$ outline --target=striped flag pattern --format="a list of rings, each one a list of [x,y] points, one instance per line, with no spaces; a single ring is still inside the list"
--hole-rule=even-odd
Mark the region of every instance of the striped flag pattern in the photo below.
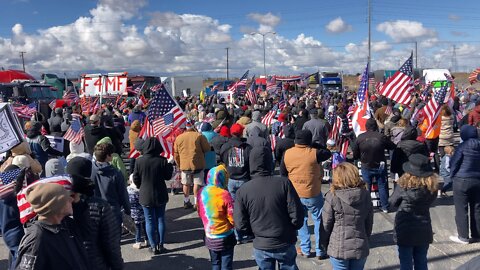
[[[440,109],[444,102],[449,86],[448,84],[442,87],[441,87],[427,103],[423,109],[425,117],[427,121],[428,127],[425,133],[426,137],[431,132],[440,112]]]
[[[72,121],[70,126],[66,132],[63,137],[66,141],[67,140],[76,144],[80,144],[82,141],[85,134],[84,129],[81,122],[80,121],[80,116],[76,115],[77,114],[72,114]]]
[[[241,90],[241,88],[245,88],[247,84],[247,80],[249,72],[249,70],[247,70],[240,79],[236,82],[232,84],[228,87],[228,91],[233,92],[231,93],[236,93],[236,92]]]
[[[20,220],[22,224],[24,224],[37,215],[32,208],[30,204],[26,199],[26,191],[30,188],[40,183],[54,183],[62,185],[68,190],[71,190],[72,186],[72,182],[71,178],[67,175],[60,175],[62,176],[57,176],[46,178],[41,179],[32,183],[21,190],[17,195],[17,203],[20,213]]]
[[[361,134],[366,131],[366,122],[370,117],[370,110],[368,102],[368,86],[369,88],[368,79],[369,67],[368,63],[362,76],[362,80],[359,87],[357,95],[356,106],[353,112],[352,117],[352,126],[353,130],[357,136]]]
[[[274,151],[276,146],[277,140],[276,136],[272,134],[268,136],[270,137],[269,138],[271,146],[272,151]]]
[[[277,112],[278,107],[277,104],[261,119],[261,122],[267,126],[267,127],[271,125],[273,122],[275,116]]]
[[[338,143],[340,138],[342,127],[342,121],[341,117],[337,116],[332,126],[332,129],[329,135],[329,139],[331,139]]]
[[[257,102],[257,96],[255,92],[256,87],[255,76],[253,76],[252,79],[251,84],[245,95],[245,98],[251,102],[251,104],[256,104]]]
[[[154,96],[149,107],[147,117],[153,127],[154,132],[155,136],[168,136],[173,130],[178,128],[182,124],[186,121],[186,117],[184,112],[170,95],[163,86],[160,90],[156,91]]]
[[[480,79],[480,67],[476,69],[469,75],[468,79],[471,85],[472,84],[473,84],[479,81]]]
[[[395,74],[390,78],[389,78],[380,91],[380,94],[395,101],[399,103],[408,105],[411,101],[412,97],[411,93],[414,91],[413,77],[413,73],[412,54]]]
[[[37,104],[38,103],[34,102],[27,105],[25,105],[18,103],[13,104],[13,108],[15,112],[18,117],[26,119],[30,119],[34,113],[35,114],[37,111]]]

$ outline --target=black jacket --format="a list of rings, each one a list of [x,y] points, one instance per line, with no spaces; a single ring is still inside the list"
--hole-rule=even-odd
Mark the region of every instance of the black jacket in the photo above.
[[[385,153],[385,149],[391,150],[395,149],[396,145],[392,142],[384,135],[376,131],[367,131],[364,133],[359,135],[353,145],[353,153],[354,159],[360,159],[362,166],[362,168],[371,169],[379,168],[381,161],[386,162]]]
[[[252,148],[257,147],[261,147],[270,145],[269,141],[263,137],[262,131],[257,127],[253,127],[250,131],[248,135],[247,142]]]
[[[18,256],[15,269],[42,270],[46,269],[53,270],[75,269],[78,270],[89,270],[89,264],[82,244],[82,240],[72,219],[67,217],[58,225],[50,225],[41,221],[35,220],[27,226],[25,234],[21,241],[18,251]]]
[[[173,167],[172,164],[168,163],[166,158],[159,156],[163,150],[159,141],[154,138],[150,138],[143,143],[143,155],[136,160],[133,175],[133,181],[140,190],[139,193],[139,201],[142,206],[158,207],[168,202],[168,193],[165,181],[171,179],[173,171]]]
[[[302,227],[304,216],[304,210],[299,197],[290,181],[286,177],[272,176],[273,166],[271,159],[271,150],[266,147],[257,147],[252,150],[250,158],[250,171],[253,179],[243,184],[236,194],[236,198],[234,212],[235,228],[247,234],[253,234],[255,238],[252,245],[257,249],[266,250],[280,248],[296,243],[296,231]]]
[[[412,189],[404,189],[398,185],[397,185],[389,201],[390,207],[398,207],[397,213],[395,217],[394,230],[394,239],[397,245],[410,246],[425,245],[433,242],[433,234],[429,209],[431,205],[436,198],[437,194],[436,193],[432,193],[424,187]]]
[[[303,129],[303,125],[308,121],[308,116],[305,109],[304,114],[302,116],[298,116],[295,120],[294,126],[295,128],[295,132]]]
[[[93,162],[91,178],[95,185],[94,195],[107,201],[111,205],[112,209],[115,214],[120,214],[122,207],[124,210],[126,215],[130,215],[130,206],[129,199],[126,187],[126,181],[120,171],[111,165],[106,163]]]
[[[295,132],[295,127],[289,124],[283,127],[284,134],[285,138],[281,138],[277,140],[276,146],[274,151],[275,155],[275,159],[280,162],[281,161],[286,150],[292,147],[294,147],[295,143],[294,144]]]
[[[428,157],[429,153],[427,148],[425,144],[416,140],[417,134],[415,127],[407,127],[404,132],[399,143],[393,152],[391,159],[391,172],[400,174],[399,176],[403,175],[404,171],[403,170],[403,164],[408,161],[408,157],[413,154],[420,154],[424,155]]]
[[[121,251],[120,242],[121,234],[120,227],[108,202],[100,198],[94,197],[83,197],[80,202],[73,204],[74,214],[75,221],[79,228],[90,264],[97,270],[119,269],[123,269],[123,261]]]
[[[106,131],[108,130],[102,126],[96,126],[88,125],[84,128],[86,147],[86,149],[89,154],[93,155],[94,148],[97,142],[105,137],[107,137],[111,136],[110,132]],[[113,137],[112,139],[111,137],[112,141],[113,143]]]
[[[249,157],[252,147],[239,137],[233,137],[221,147],[220,153],[221,161],[225,163],[226,167],[231,179],[240,180],[250,180],[249,169]]]
[[[210,143],[212,146],[215,152],[217,159],[217,161],[220,161],[221,159],[220,155],[220,151],[222,147],[229,139],[230,138],[226,137],[219,135],[220,136],[215,136],[211,141]]]
[[[51,135],[57,136],[61,136],[62,131],[61,130],[61,125],[63,121],[63,118],[61,114],[55,114],[55,116],[48,119],[49,126],[50,130],[49,129]]]

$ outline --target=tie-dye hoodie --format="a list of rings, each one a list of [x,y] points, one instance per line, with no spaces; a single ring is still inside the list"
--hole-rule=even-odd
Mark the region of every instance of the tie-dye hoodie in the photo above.
[[[225,238],[233,233],[234,224],[233,217],[233,207],[234,203],[232,198],[227,189],[228,181],[228,175],[225,166],[221,165],[211,169],[208,173],[206,181],[207,185],[201,189],[197,196],[197,207],[199,215],[203,223],[205,232],[207,237],[213,239]]]

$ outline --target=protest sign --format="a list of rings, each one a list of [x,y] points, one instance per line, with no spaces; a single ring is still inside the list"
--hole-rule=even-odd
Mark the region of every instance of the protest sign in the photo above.
[[[24,134],[20,123],[16,115],[13,111],[13,109],[9,103],[0,103],[0,153],[6,152],[18,144],[23,140]]]
[[[110,73],[106,75],[98,74],[91,74],[83,75],[81,79],[81,94],[85,96],[108,96],[127,95],[127,73]]]

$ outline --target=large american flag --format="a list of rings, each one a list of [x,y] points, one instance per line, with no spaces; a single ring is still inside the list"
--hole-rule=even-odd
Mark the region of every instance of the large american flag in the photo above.
[[[256,87],[255,76],[253,76],[252,79],[251,84],[245,95],[245,98],[251,102],[252,104],[256,104],[257,102],[257,96],[255,92]]]
[[[182,124],[186,121],[186,117],[184,112],[177,104],[164,87],[161,87],[155,94],[150,103],[147,115],[147,117],[153,127],[154,135],[161,137],[166,137],[174,130],[178,128]]]
[[[400,68],[392,77],[388,79],[381,89],[380,94],[393,100],[399,103],[408,105],[411,101],[412,97],[411,93],[414,91],[413,74],[412,54],[407,60]]]
[[[261,120],[261,122],[267,126],[267,127],[271,125],[273,122],[275,116],[277,112],[278,108],[277,103]]]
[[[361,82],[358,90],[356,102],[356,106],[352,115],[352,127],[354,131],[357,136],[361,134],[366,131],[366,122],[370,117],[370,110],[368,102],[368,78],[369,68],[368,63],[363,74]]]
[[[76,101],[78,100],[78,96],[74,89],[72,87],[68,87],[67,90],[64,91],[63,96],[62,98],[64,99]]]
[[[21,190],[17,195],[17,203],[20,213],[20,220],[22,224],[24,224],[37,215],[32,208],[30,204],[26,199],[26,191],[30,188],[40,183],[53,183],[63,185],[67,190],[71,190],[72,186],[72,181],[70,177],[66,175],[60,175],[62,176],[57,176],[46,178],[41,179],[32,183]]]
[[[249,72],[249,70],[247,70],[240,79],[236,82],[232,84],[228,87],[228,91],[235,93],[243,88],[244,89],[246,89],[247,80]]]
[[[268,76],[268,78],[266,80],[266,91],[269,93],[275,92],[277,89],[276,76]]]
[[[16,179],[20,173],[22,169],[16,169],[12,170],[0,173],[0,198],[2,199],[12,194],[13,194],[14,188],[16,184]]]
[[[66,132],[63,137],[64,139],[74,143],[78,144],[82,143],[82,140],[85,134],[84,133],[84,129],[80,120],[80,115],[76,114],[72,114],[72,119],[71,124],[67,131]]]
[[[278,104],[279,109],[282,110],[285,108],[286,104],[286,99],[285,95],[286,95],[283,91],[280,96],[280,98]]]
[[[332,129],[329,135],[329,139],[331,139],[335,141],[335,143],[338,143],[341,135],[342,125],[342,121],[341,117],[337,116],[336,117],[334,123],[333,121]]]
[[[425,118],[427,122],[428,126],[428,127],[425,133],[426,137],[431,132],[438,117],[441,107],[443,104],[445,100],[446,95],[449,88],[449,84],[446,85],[441,87],[427,103],[423,109]]]
[[[38,103],[34,102],[27,105],[25,105],[18,103],[13,104],[13,108],[18,117],[28,119],[30,119],[34,113],[35,114],[37,111],[37,104]]]

